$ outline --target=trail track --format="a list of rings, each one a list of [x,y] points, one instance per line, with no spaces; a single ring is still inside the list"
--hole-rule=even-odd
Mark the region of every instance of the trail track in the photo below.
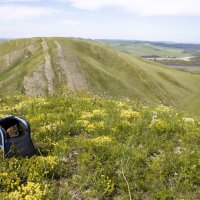
[[[74,55],[67,49],[65,47],[65,51],[64,53],[62,47],[58,41],[55,41],[56,47],[57,47],[56,50],[58,61],[59,66],[62,70],[65,76],[67,81],[67,85],[70,90],[74,90],[78,88],[82,88],[87,89],[88,87],[86,79],[84,73],[84,71],[79,68],[78,67],[78,61]]]

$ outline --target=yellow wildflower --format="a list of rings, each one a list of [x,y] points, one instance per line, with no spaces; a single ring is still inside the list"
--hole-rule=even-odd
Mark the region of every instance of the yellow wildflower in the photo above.
[[[86,131],[90,132],[94,132],[96,129],[96,128],[94,123],[90,123],[86,128]]]
[[[93,114],[89,112],[83,112],[83,113],[80,118],[81,119],[88,119],[94,116],[93,115]]]
[[[194,118],[183,118],[183,119],[185,123],[194,124],[195,122]]]
[[[140,115],[140,113],[136,111],[133,111],[132,109],[128,109],[126,110],[122,110],[120,114],[121,118],[138,118]]]
[[[84,128],[85,128],[89,125],[89,121],[85,120],[77,120],[76,123],[78,125]]]
[[[159,133],[163,133],[167,131],[168,129],[169,131],[170,125],[170,124],[163,120],[159,119],[155,120],[157,121],[152,121],[150,125],[149,126],[150,129],[155,132]]]
[[[9,195],[9,199],[12,200],[38,200],[42,199],[42,197],[46,195],[47,190],[46,189],[47,185],[45,185],[45,189],[43,189],[41,184],[38,183],[28,182],[27,185],[22,185],[22,186],[17,189],[19,190],[10,193]]]
[[[99,137],[92,139],[91,138],[91,142],[98,146],[100,146],[106,143],[108,143],[112,141],[112,139],[110,137],[106,136],[99,136]]]
[[[156,112],[164,113],[168,113],[172,111],[172,109],[173,108],[169,107],[163,105],[159,105],[155,110],[156,110]]]
[[[80,118],[81,119],[90,119],[95,117],[96,118],[101,118],[101,119],[105,117],[107,114],[105,110],[96,109],[91,112],[83,112]]]
[[[125,104],[127,103],[125,103],[121,101],[116,101],[116,106],[120,108],[128,106]]]

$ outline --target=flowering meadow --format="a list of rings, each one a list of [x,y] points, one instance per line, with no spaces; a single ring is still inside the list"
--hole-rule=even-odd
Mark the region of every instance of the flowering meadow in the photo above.
[[[152,107],[148,107],[139,102],[127,100],[115,100],[104,97],[90,96],[89,94],[69,92],[62,96],[30,97],[19,95],[7,97],[0,97],[0,118],[9,115],[15,115],[26,118],[31,126],[31,136],[38,153],[30,158],[21,158],[17,156],[7,159],[0,158],[0,199],[10,200],[71,199],[75,200],[88,199],[112,199],[116,200],[137,199],[163,199],[170,200],[177,199],[184,200],[200,198],[200,124],[198,120],[183,113],[178,113],[170,107],[159,105]]]

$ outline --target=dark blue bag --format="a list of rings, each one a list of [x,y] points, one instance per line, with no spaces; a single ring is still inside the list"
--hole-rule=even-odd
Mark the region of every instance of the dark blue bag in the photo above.
[[[12,149],[14,149],[20,156],[25,157],[30,157],[35,154],[35,149],[33,143],[31,139],[30,130],[30,126],[27,120],[24,119],[16,116],[8,116],[0,119],[0,147],[3,151],[3,158],[10,157],[13,155]],[[16,130],[16,132],[14,131],[12,135],[10,133],[9,135],[9,130]]]

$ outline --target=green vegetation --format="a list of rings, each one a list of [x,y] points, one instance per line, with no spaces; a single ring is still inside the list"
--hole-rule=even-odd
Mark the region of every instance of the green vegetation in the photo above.
[[[149,104],[160,103],[175,107],[176,109],[185,110],[200,116],[199,106],[200,102],[195,100],[200,98],[200,75],[169,68],[163,65],[134,56],[123,53],[103,44],[98,44],[92,41],[70,38],[35,38],[33,39],[23,39],[3,42],[0,46],[0,88],[1,94],[6,94],[22,92],[22,93],[35,96],[40,95],[44,96],[48,94],[60,94],[67,89],[75,90],[82,88],[95,94],[100,94],[105,93],[112,97],[119,98],[127,97],[136,100],[148,102]]]
[[[153,107],[146,107],[140,102],[125,100],[115,100],[104,97],[91,96],[84,91],[79,93],[68,92],[60,96],[36,97],[29,97],[21,95],[0,98],[0,117],[12,114],[27,118],[31,125],[33,142],[38,149],[38,154],[29,159],[17,157],[3,160],[0,157],[0,187],[1,199],[7,200],[24,199],[38,200],[43,199],[110,199],[118,200],[123,199],[198,199],[200,195],[200,162],[199,157],[200,125],[197,120],[182,113],[178,113],[171,108],[160,105]]]
[[[42,49],[40,45],[40,41],[36,39],[20,39],[22,40],[7,41],[0,44],[0,86],[1,94],[8,93],[16,91],[20,91],[23,92],[24,90],[23,85],[24,77],[29,74],[31,74],[36,67],[40,65],[44,62],[44,59],[42,53]],[[29,49],[32,49],[33,48],[34,55]]]
[[[35,38],[9,41],[0,43],[0,118],[11,114],[27,118],[31,125],[32,137],[35,145],[38,150],[37,154],[30,159],[17,157],[3,160],[0,156],[0,191],[1,199],[8,200],[23,199],[27,200],[54,199],[111,199],[115,200],[128,199],[198,199],[200,195],[200,162],[199,157],[200,125],[199,121],[200,111],[200,75],[169,68],[163,65],[121,52],[106,45],[79,39],[67,38]],[[149,45],[149,48],[141,47],[140,53],[157,51],[161,54],[172,53],[170,47],[160,48]],[[186,54],[175,48],[173,54]],[[195,114],[199,118],[190,118],[191,113]],[[81,88],[85,88],[81,93],[76,91]],[[189,114],[183,113],[184,109]]]

